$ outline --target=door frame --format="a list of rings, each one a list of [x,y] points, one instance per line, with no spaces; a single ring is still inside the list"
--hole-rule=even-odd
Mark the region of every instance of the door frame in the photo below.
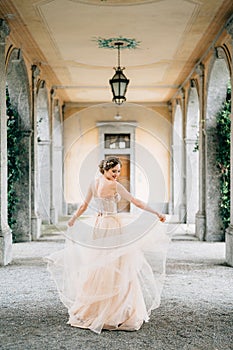
[[[105,121],[103,122],[97,122],[96,125],[99,130],[99,145],[100,159],[105,159],[105,156],[117,155],[122,156],[129,156],[130,162],[130,192],[135,196],[135,130],[138,124],[134,121],[130,122],[119,122]],[[122,149],[118,148],[113,149],[105,148],[105,134],[130,134],[130,147]]]

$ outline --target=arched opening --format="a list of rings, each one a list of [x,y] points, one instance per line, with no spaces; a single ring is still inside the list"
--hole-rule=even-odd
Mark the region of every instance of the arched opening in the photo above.
[[[175,111],[173,127],[173,212],[177,220],[180,220],[180,207],[182,203],[182,182],[183,150],[183,130],[182,111],[180,105],[177,105]]]
[[[50,172],[50,139],[49,116],[49,111],[47,91],[46,87],[45,82],[41,81],[38,89],[37,98],[37,114],[37,139],[38,161],[38,210],[43,223],[50,223],[50,189],[51,185]]]
[[[216,164],[217,135],[216,132],[216,117],[222,106],[222,103],[226,100],[227,87],[230,77],[227,65],[223,58],[215,60],[209,77],[209,81],[207,95],[206,122],[206,233],[205,240],[210,241],[219,241],[224,240],[224,231],[219,209],[220,197],[220,191],[219,170]]]
[[[196,87],[192,86],[190,90],[187,108],[186,133],[186,137],[185,141],[186,147],[186,212],[187,210],[186,219],[187,224],[195,224],[195,216],[198,210],[198,202],[199,198],[198,194],[199,190],[199,162],[198,139],[199,117],[200,113],[199,108],[199,103],[197,91]]]
[[[30,107],[29,98],[30,94],[29,85],[26,67],[19,49],[13,49],[9,58],[6,74],[7,89],[9,96],[9,102],[11,107],[14,111],[17,125],[18,133],[17,147],[20,149],[17,160],[17,166],[20,171],[17,180],[13,183],[15,200],[13,232],[14,242],[31,241],[31,130]]]

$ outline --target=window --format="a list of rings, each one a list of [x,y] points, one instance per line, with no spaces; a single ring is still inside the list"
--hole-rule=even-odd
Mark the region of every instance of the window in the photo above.
[[[130,134],[105,134],[104,136],[105,148],[112,149],[123,149],[130,148]]]

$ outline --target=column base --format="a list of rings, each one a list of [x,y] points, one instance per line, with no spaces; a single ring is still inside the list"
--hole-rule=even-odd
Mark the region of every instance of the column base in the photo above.
[[[173,203],[170,201],[169,200],[168,207],[168,213],[169,215],[173,215],[174,213]]]
[[[225,243],[226,249],[226,262],[228,265],[233,267],[233,225],[231,225],[227,228],[225,238],[226,245]]]
[[[58,217],[56,209],[53,207],[54,208],[50,208],[50,224],[57,224],[58,222]]]
[[[31,230],[32,240],[34,241],[39,239],[41,235],[41,225],[42,221],[41,218],[35,215],[31,217]]]
[[[63,200],[62,205],[62,213],[64,216],[68,214],[68,205],[65,200]]]
[[[195,235],[197,236],[200,241],[204,241],[205,240],[206,232],[206,216],[202,213],[198,212],[196,215]]]
[[[12,261],[12,234],[10,229],[9,227],[3,232],[4,231],[0,231],[2,235],[0,238],[0,265],[4,266],[8,264]]]
[[[180,223],[186,223],[186,206],[183,204],[181,204],[179,208],[179,219]]]
[[[22,224],[22,219],[21,222],[17,222],[15,226],[14,227],[13,232],[16,233],[14,240],[15,243],[27,242],[31,242],[32,241],[31,228],[31,218],[30,218]]]

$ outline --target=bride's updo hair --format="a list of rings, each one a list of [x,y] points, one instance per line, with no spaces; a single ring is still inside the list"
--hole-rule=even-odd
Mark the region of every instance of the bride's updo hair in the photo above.
[[[99,169],[102,175],[103,173],[104,175],[104,171],[108,171],[109,169],[113,168],[117,165],[119,164],[121,168],[122,164],[119,158],[115,157],[111,156],[113,157],[109,157],[106,159],[101,161],[99,165]]]

